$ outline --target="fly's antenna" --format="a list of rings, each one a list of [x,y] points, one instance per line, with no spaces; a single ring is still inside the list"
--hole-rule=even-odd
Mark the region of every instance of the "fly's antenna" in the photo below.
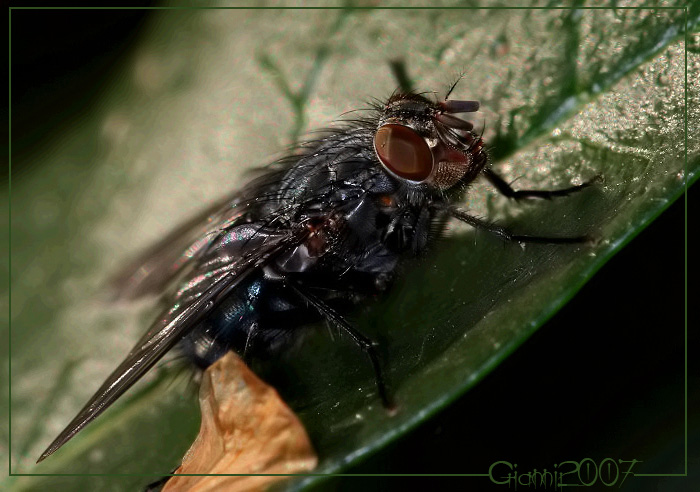
[[[449,101],[445,100],[440,105],[443,112],[452,114],[457,113],[467,113],[476,112],[479,110],[480,104],[478,101],[468,100],[453,100]]]
[[[444,101],[447,101],[449,97],[459,82],[465,77],[466,73],[467,72],[461,71],[458,77],[453,83],[448,90],[445,96]]]

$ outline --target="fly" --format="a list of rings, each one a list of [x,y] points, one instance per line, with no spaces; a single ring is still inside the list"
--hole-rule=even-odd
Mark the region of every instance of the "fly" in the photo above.
[[[482,174],[504,195],[513,199],[562,197],[588,187],[594,180],[555,191],[515,190],[489,167],[483,141],[469,120],[458,116],[479,111],[478,101],[448,100],[454,84],[442,101],[432,101],[418,93],[395,93],[383,104],[375,104],[369,117],[347,121],[344,127],[300,146],[299,152],[273,165],[264,175],[163,239],[127,270],[127,274],[115,281],[121,298],[132,298],[178,286],[167,298],[169,308],[164,311],[84,407],[42,454],[38,462],[52,454],[103,412],[175,346],[199,367],[206,368],[231,349],[241,355],[269,350],[284,340],[284,334],[323,318],[351,338],[367,356],[374,372],[378,395],[386,409],[395,408],[392,396],[386,385],[375,343],[342,317],[348,306],[388,289],[402,259],[422,253],[450,217],[497,235],[508,241],[563,244],[586,242],[588,236],[552,237],[513,234],[509,230],[474,216],[458,206],[471,182]]]

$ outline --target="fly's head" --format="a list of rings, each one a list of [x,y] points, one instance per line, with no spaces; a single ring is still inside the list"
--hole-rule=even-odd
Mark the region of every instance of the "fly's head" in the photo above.
[[[484,167],[487,161],[481,137],[473,132],[473,124],[454,115],[474,112],[479,109],[479,102],[448,100],[433,103],[419,94],[399,94],[391,97],[383,109],[374,138],[374,149],[379,160],[386,172],[410,185],[419,186],[441,192],[471,182]]]

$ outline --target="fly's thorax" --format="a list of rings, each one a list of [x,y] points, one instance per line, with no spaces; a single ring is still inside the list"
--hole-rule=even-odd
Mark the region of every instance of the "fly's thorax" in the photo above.
[[[300,236],[304,238],[303,241],[278,256],[275,262],[277,272],[292,273],[300,273],[314,271],[317,267],[320,259],[330,253],[337,252],[342,236],[347,234],[347,224],[342,214],[336,210],[322,211],[313,209],[310,214],[300,218],[297,226],[300,231]]]

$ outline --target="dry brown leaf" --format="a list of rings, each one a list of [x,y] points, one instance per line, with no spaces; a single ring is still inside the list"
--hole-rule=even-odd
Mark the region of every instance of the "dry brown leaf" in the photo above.
[[[202,422],[199,434],[180,465],[175,474],[280,474],[299,473],[311,470],[316,466],[317,458],[302,424],[274,390],[251,372],[236,354],[231,352],[207,369],[203,376],[199,397],[202,416]],[[162,492],[190,492],[223,491],[232,492],[260,490],[286,477],[274,476],[178,476],[170,478]]]

